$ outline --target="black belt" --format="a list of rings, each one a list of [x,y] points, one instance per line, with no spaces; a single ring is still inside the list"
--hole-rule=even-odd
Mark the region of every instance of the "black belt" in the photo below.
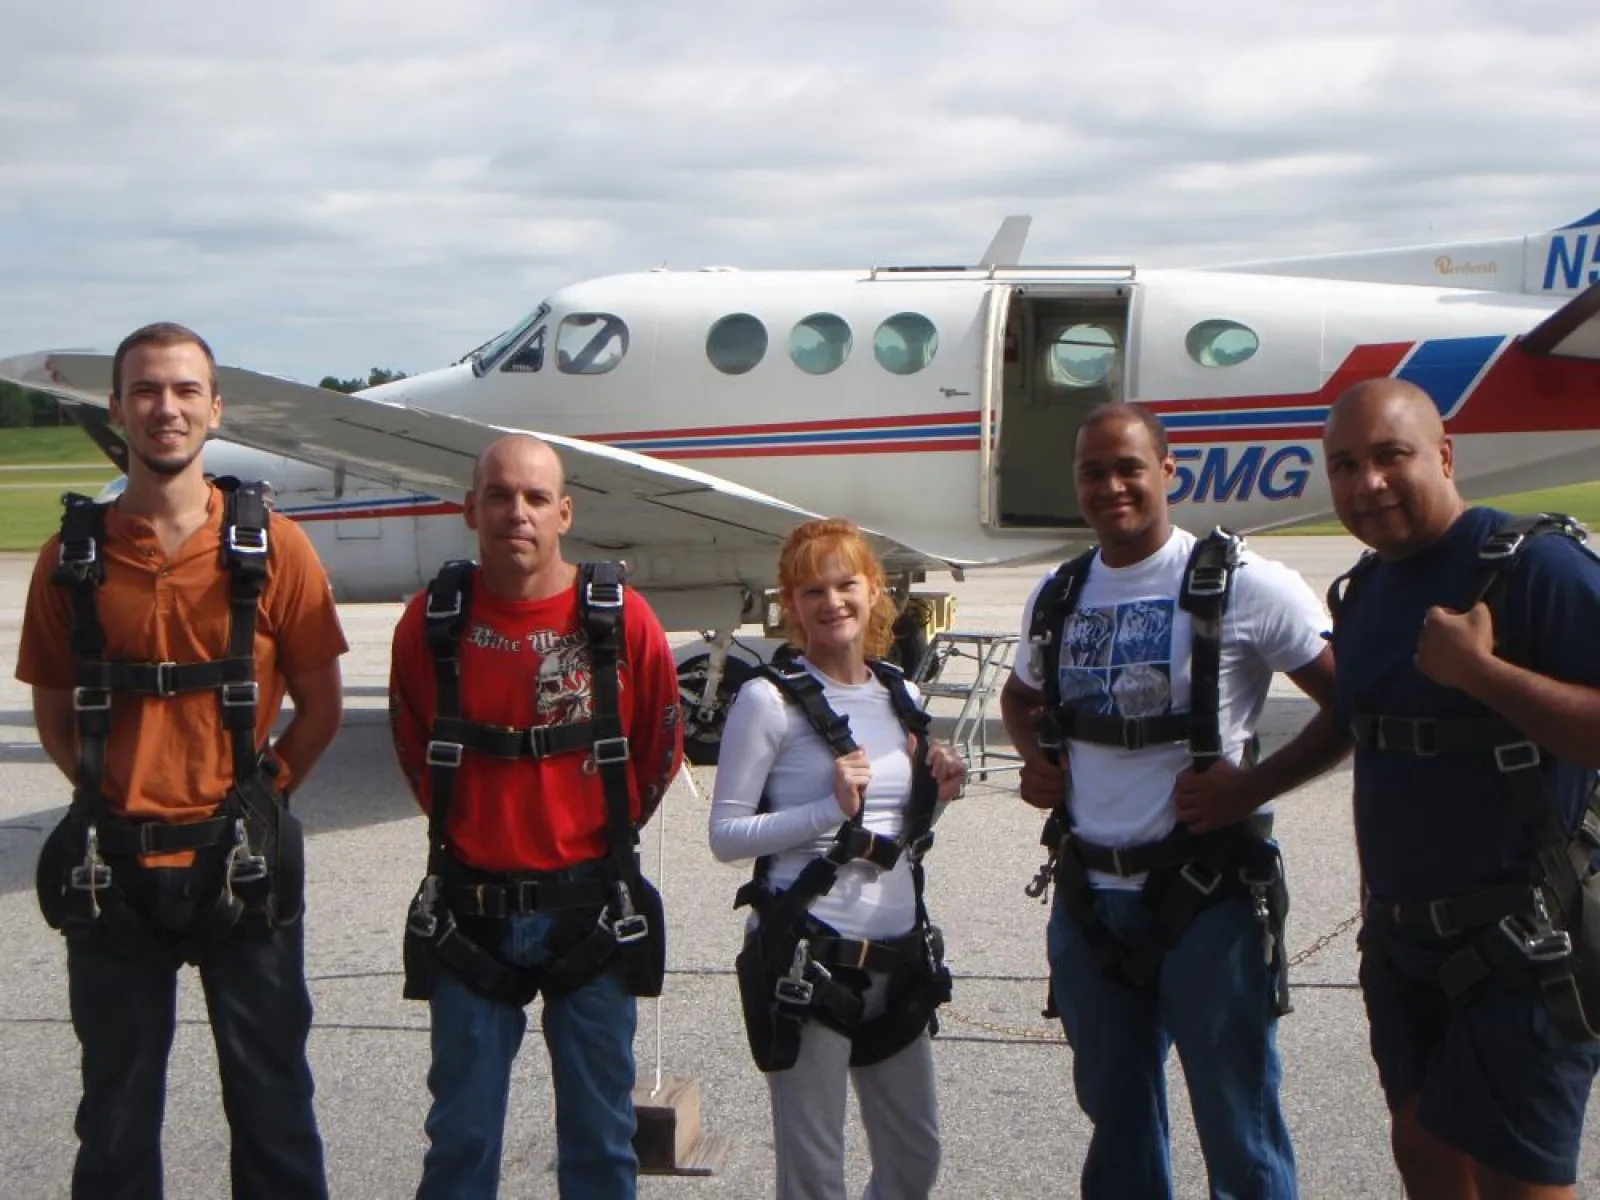
[[[1202,840],[1239,832],[1261,839],[1270,837],[1273,824],[1272,816],[1258,814],[1237,825],[1200,835],[1193,834],[1181,825],[1160,840],[1124,848],[1114,848],[1091,843],[1074,835],[1069,838],[1068,846],[1085,868],[1126,878],[1194,861],[1201,854]]]
[[[1445,939],[1494,923],[1509,915],[1527,913],[1533,910],[1533,891],[1527,883],[1501,885],[1463,896],[1421,901],[1387,902],[1369,900],[1366,906],[1367,915],[1395,928]]]
[[[255,666],[253,658],[241,657],[188,663],[166,662],[87,661],[76,664],[76,680],[78,689],[92,693],[107,691],[169,696],[185,692],[220,688],[229,685],[253,685]],[[251,692],[249,703],[254,703],[253,686]]]
[[[1407,752],[1426,757],[1441,754],[1494,753],[1503,746],[1526,743],[1526,737],[1507,721],[1497,717],[1457,719],[1411,718],[1359,713],[1351,719],[1350,731],[1358,748]]]
[[[605,882],[599,879],[574,880],[557,878],[547,878],[471,884],[453,883],[445,885],[442,891],[444,902],[457,916],[476,916],[500,919],[512,916],[574,908],[603,906],[611,895]]]
[[[1189,738],[1191,725],[1190,714],[1186,712],[1169,713],[1151,717],[1121,717],[1068,710],[1061,722],[1063,736],[1067,739],[1132,750],[1170,743],[1184,742]]]
[[[895,938],[882,940],[867,940],[825,936],[807,938],[807,951],[811,960],[830,968],[850,968],[873,972],[889,972],[918,959],[924,950],[924,938],[915,931]]]
[[[594,722],[586,721],[521,728],[493,726],[455,718],[440,717],[436,719],[427,751],[429,765],[459,765],[462,748],[468,748],[497,758],[514,759],[525,757],[540,759],[596,746]],[[604,739],[599,747],[600,757],[627,757],[627,739]],[[620,750],[610,746],[611,742],[621,742]]]
[[[197,850],[231,840],[235,835],[235,817],[220,816],[196,822],[170,823],[158,819],[136,820],[115,817],[98,821],[95,827],[99,852],[107,854],[152,855]]]

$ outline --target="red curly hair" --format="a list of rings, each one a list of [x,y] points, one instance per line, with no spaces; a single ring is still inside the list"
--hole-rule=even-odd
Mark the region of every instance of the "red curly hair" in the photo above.
[[[787,538],[779,558],[779,602],[785,638],[803,652],[806,648],[804,632],[794,611],[793,598],[798,590],[820,577],[825,562],[832,557],[853,573],[861,576],[880,593],[868,617],[863,646],[867,657],[883,657],[892,645],[896,606],[889,592],[885,570],[854,522],[841,518],[823,518],[802,523]]]

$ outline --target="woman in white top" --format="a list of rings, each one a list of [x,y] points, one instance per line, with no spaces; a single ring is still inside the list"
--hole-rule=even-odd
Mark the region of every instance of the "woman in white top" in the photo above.
[[[889,692],[867,663],[888,649],[895,612],[882,567],[853,523],[818,519],[799,526],[785,543],[778,566],[785,631],[804,656],[795,661],[820,683],[829,708],[847,719],[857,750],[837,759],[803,714],[770,679],[758,677],[744,686],[729,713],[722,740],[710,825],[711,849],[722,862],[769,856],[769,885],[781,894],[806,865],[829,850],[842,823],[858,815],[863,828],[890,840],[900,837],[912,788],[912,741],[897,718]],[[937,1176],[940,1149],[931,1043],[924,1027],[907,1046],[872,1066],[850,1067],[852,1040],[814,1017],[804,1022],[795,1066],[767,1074],[772,1099],[778,1200],[844,1200],[846,1078],[856,1087],[873,1164],[865,1200],[919,1200],[929,1194]],[[845,939],[879,942],[905,938],[917,928],[917,904],[910,855],[902,852],[889,870],[860,859],[843,864],[831,889],[812,903],[809,913]],[[890,1001],[888,972],[835,969],[832,978],[863,994],[865,1022],[883,1014]],[[966,766],[947,746],[933,744],[928,759],[941,804],[955,797],[965,780]]]

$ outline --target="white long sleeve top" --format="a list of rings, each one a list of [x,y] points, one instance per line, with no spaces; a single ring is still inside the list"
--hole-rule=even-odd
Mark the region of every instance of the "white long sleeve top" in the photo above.
[[[726,862],[773,855],[770,878],[773,888],[787,888],[807,863],[827,851],[844,817],[832,793],[834,756],[797,707],[788,703],[772,682],[759,676],[743,686],[729,712],[723,734],[710,817],[709,839],[714,856]],[[907,735],[896,718],[888,690],[875,677],[860,685],[840,684],[801,658],[796,660],[822,684],[828,704],[849,722],[853,739],[867,751],[872,771],[865,795],[863,826],[890,839],[900,835],[911,788],[912,768]],[[904,855],[888,872],[859,859],[842,867],[830,892],[814,901],[810,912],[848,938],[885,939],[907,934],[915,922],[915,893],[908,857]],[[913,699],[921,703],[916,689],[909,685]]]

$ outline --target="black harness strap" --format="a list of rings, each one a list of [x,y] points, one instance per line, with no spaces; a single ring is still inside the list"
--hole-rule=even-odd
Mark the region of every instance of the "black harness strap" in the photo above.
[[[1564,1035],[1574,1040],[1600,1040],[1600,995],[1591,998],[1587,1013],[1578,978],[1586,947],[1573,940],[1583,923],[1585,889],[1596,874],[1593,863],[1600,846],[1600,800],[1591,795],[1576,833],[1567,831],[1545,786],[1542,749],[1499,715],[1459,719],[1403,717],[1357,711],[1351,717],[1351,737],[1359,749],[1416,754],[1490,756],[1527,831],[1532,858],[1527,882],[1498,886],[1471,895],[1400,904],[1369,903],[1366,914],[1385,925],[1450,939],[1477,929],[1482,933],[1444,960],[1437,977],[1446,999],[1455,1000],[1495,973],[1529,969]],[[1459,611],[1468,611],[1480,602],[1488,604],[1497,630],[1505,628],[1502,611],[1508,580],[1534,539],[1559,535],[1581,543],[1588,537],[1583,525],[1562,514],[1540,514],[1512,519],[1485,538]],[[1329,605],[1336,620],[1372,559],[1367,555],[1335,585],[1340,606]],[[1592,940],[1600,931],[1580,930]]]
[[[577,580],[580,621],[591,655],[591,720],[521,729],[467,721],[461,717],[461,644],[470,610],[476,564],[466,560],[447,561],[429,586],[424,612],[425,638],[435,664],[435,713],[426,755],[430,786],[428,873],[408,912],[407,933],[427,944],[437,961],[486,996],[521,1007],[542,990],[568,992],[594,979],[620,950],[630,989],[637,995],[658,995],[664,959],[664,928],[657,894],[640,873],[632,824],[628,741],[621,721],[619,667],[623,642],[624,569],[620,563],[581,563]],[[466,750],[502,758],[544,758],[587,749],[586,771],[599,775],[605,799],[608,848],[603,880],[517,879],[511,875],[470,872],[455,857],[447,826],[456,778]],[[498,921],[524,912],[599,909],[594,930],[541,970],[507,965],[459,928],[456,916]],[[426,986],[408,979],[407,996],[424,998]],[[485,877],[466,884],[458,881],[468,873]]]
[[[246,909],[263,910],[273,922],[298,916],[304,856],[296,839],[284,836],[284,817],[255,743],[259,688],[255,676],[254,640],[258,608],[269,565],[268,514],[264,485],[225,477],[214,481],[225,497],[220,559],[231,580],[228,642],[222,658],[193,662],[135,662],[107,660],[97,592],[105,577],[106,506],[74,493],[64,496],[59,556],[51,582],[68,590],[72,605],[70,644],[76,663],[73,696],[77,741],[73,797],[56,847],[83,858],[68,869],[58,891],[41,869],[40,898],[52,925],[101,921],[116,939],[138,953],[178,962],[194,960],[228,933]],[[230,743],[233,783],[215,818],[183,825],[113,816],[104,788],[105,753],[116,692],[161,698],[199,690],[216,690]],[[127,856],[123,870],[142,869],[138,856],[196,850],[194,893],[199,897],[215,894],[216,900],[178,944],[156,936],[126,902],[103,855]],[[274,874],[282,877],[284,888],[274,888]]]
[[[1180,825],[1158,842],[1126,848],[1099,846],[1073,834],[1070,804],[1065,798],[1047,823],[1042,839],[1050,858],[1026,892],[1039,897],[1053,877],[1072,918],[1084,933],[1108,979],[1139,988],[1154,983],[1164,955],[1201,911],[1243,889],[1254,898],[1267,958],[1276,964],[1277,1007],[1280,1015],[1290,1011],[1282,941],[1288,899],[1277,852],[1270,842],[1271,818],[1256,817],[1229,828],[1198,836]],[[1060,656],[1065,630],[1085,586],[1096,550],[1091,550],[1063,565],[1044,585],[1029,615],[1029,639],[1046,700],[1039,717],[1039,745],[1057,761],[1069,740],[1134,750],[1186,741],[1195,771],[1204,770],[1223,755],[1220,682],[1223,626],[1244,540],[1220,528],[1196,542],[1183,573],[1177,604],[1192,617],[1189,711],[1134,718],[1082,713],[1063,703],[1060,687]],[[1095,912],[1090,870],[1146,878],[1142,898],[1157,914],[1150,934],[1133,944],[1114,935]],[[1056,1016],[1052,990],[1045,1015]]]

